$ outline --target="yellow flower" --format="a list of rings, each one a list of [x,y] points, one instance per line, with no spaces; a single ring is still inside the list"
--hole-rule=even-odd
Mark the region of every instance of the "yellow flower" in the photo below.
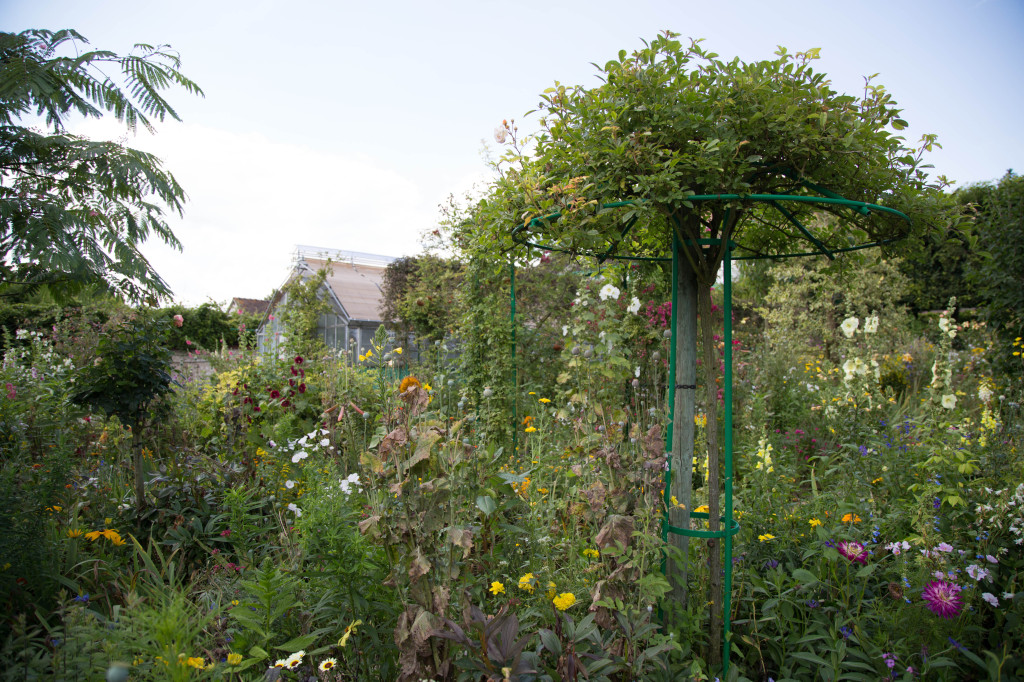
[[[536,580],[535,576],[531,573],[527,573],[519,578],[518,585],[519,588],[532,594],[534,592]]]
[[[775,536],[771,534],[764,534],[758,536],[758,540],[761,542],[769,541],[775,539]]]
[[[409,388],[414,387],[420,387],[421,385],[420,381],[413,375],[410,375],[401,380],[399,391],[401,393],[405,393]]]
[[[126,543],[119,535],[117,537],[113,538],[111,538],[111,543],[116,546],[124,546]]]
[[[189,666],[194,668],[201,669],[205,668],[205,660],[201,657],[188,657],[185,663]]]
[[[702,505],[693,510],[697,513],[709,513],[709,509],[708,505]]]
[[[564,611],[572,606],[576,603],[576,596],[572,593],[562,593],[552,599],[553,603],[558,610]]]
[[[227,657],[227,664],[233,666],[237,665],[242,662],[243,657],[241,654],[235,653],[230,653]]]
[[[373,351],[369,349],[368,349],[365,354],[365,358],[369,358],[373,356]]]
[[[339,647],[345,647],[350,636],[356,632],[356,627],[362,624],[361,618],[349,624],[338,643]]]
[[[70,538],[78,538],[82,536],[82,531],[79,529],[69,529],[67,532],[67,536]]]
[[[104,537],[111,541],[115,544],[124,544],[119,533],[114,529],[104,529],[101,533]]]
[[[505,593],[505,588],[503,584],[498,581],[493,581],[489,589],[489,591],[495,596],[501,593]]]
[[[597,549],[589,548],[585,548],[582,553],[584,557],[588,557],[594,559],[598,559],[600,554]]]
[[[102,534],[102,531],[92,531],[84,535],[88,540],[93,541],[97,540]]]
[[[360,355],[359,354],[358,359],[360,362],[364,362],[366,360],[366,356],[364,355]]]
[[[687,508],[683,504],[679,503],[678,499],[674,495],[670,497],[671,504],[674,508],[675,507],[683,509]]]
[[[432,387],[428,383],[424,382],[422,385],[423,389],[428,392],[432,391]]]
[[[537,431],[536,427],[530,426],[525,429],[526,434],[527,433],[532,433]]]
[[[392,351],[396,354],[401,355],[403,352],[403,348],[401,347],[397,347]],[[334,660],[332,659],[327,659],[330,660]]]
[[[556,593],[556,584],[552,581],[548,581],[548,588],[546,594],[549,599],[553,599]]]
[[[546,404],[551,402],[551,400],[546,398],[541,398],[540,397],[539,402]]]
[[[861,518],[855,514],[851,513],[847,513],[842,517],[841,521],[844,523],[857,523],[861,522]]]

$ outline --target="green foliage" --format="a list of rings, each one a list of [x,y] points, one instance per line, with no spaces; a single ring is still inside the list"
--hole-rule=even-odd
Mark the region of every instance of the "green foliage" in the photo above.
[[[261,320],[256,315],[231,315],[223,311],[214,303],[205,303],[193,308],[182,305],[178,305],[162,308],[159,314],[172,323],[169,329],[168,345],[172,350],[183,351],[193,351],[198,348],[210,351],[215,351],[221,348],[222,344],[234,349],[245,345],[246,332],[254,332]],[[176,315],[181,315],[182,323],[180,327],[173,322]]]
[[[0,33],[0,165],[5,182],[0,189],[0,285],[36,288],[44,285],[57,295],[67,295],[99,281],[129,300],[142,301],[169,294],[169,289],[137,247],[153,234],[170,246],[181,248],[164,217],[164,206],[180,215],[186,194],[155,156],[112,142],[95,142],[63,132],[69,116],[99,117],[108,112],[133,132],[139,123],[152,131],[151,118],[161,122],[166,117],[181,120],[160,92],[175,85],[192,94],[203,94],[197,85],[179,73],[180,59],[165,46],[136,45],[136,52],[122,57],[108,51],[83,49],[88,41],[74,30]],[[16,123],[29,114],[43,116],[54,133],[44,134]],[[122,73],[125,87],[119,87],[104,72],[112,66]],[[75,56],[59,56],[60,51],[69,47]]]
[[[166,320],[143,314],[136,314],[117,320],[109,325],[96,346],[97,356],[93,363],[84,368],[78,381],[78,388],[72,396],[72,402],[99,410],[112,417],[116,416],[123,424],[137,430],[147,418],[147,411],[153,401],[172,390],[170,355],[166,345],[168,325]]]
[[[282,344],[287,348],[287,352],[304,357],[314,358],[322,356],[327,349],[323,339],[318,332],[318,325],[322,316],[331,313],[331,307],[323,290],[330,265],[329,260],[327,265],[315,273],[305,277],[299,276],[288,282],[282,291],[284,302],[280,309],[279,316],[284,330]]]
[[[975,228],[980,256],[971,260],[967,275],[977,294],[984,317],[991,326],[1007,352],[1015,338],[1024,336],[1024,249],[1020,248],[1024,240],[1024,178],[1009,172],[995,185],[979,185],[967,188],[958,193],[958,199],[973,206],[975,213]],[[1003,367],[1019,372],[1020,364],[1007,364]]]
[[[443,259],[429,254],[399,259],[389,264],[384,274],[381,314],[389,327],[401,332],[415,334],[421,345],[426,345],[445,338],[458,326],[459,310],[456,301],[458,290],[466,285],[461,265],[458,261]]]

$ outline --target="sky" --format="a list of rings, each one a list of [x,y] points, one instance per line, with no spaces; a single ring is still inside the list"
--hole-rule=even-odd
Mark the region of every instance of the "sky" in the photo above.
[[[723,58],[770,59],[779,44],[793,51],[822,48],[815,70],[827,73],[837,91],[861,94],[865,76],[875,74],[903,109],[908,144],[933,132],[942,146],[925,159],[959,186],[998,179],[1009,169],[1024,169],[1024,2],[1020,0],[918,0],[838,2],[643,0],[413,1],[187,0],[159,3],[115,0],[0,0],[0,27],[5,31],[74,28],[95,48],[127,53],[135,43],[168,44],[182,56],[181,70],[206,92],[201,99],[179,90],[166,93],[183,121],[160,123],[156,136],[141,131],[125,143],[157,154],[189,194],[184,216],[168,219],[184,251],[149,241],[142,250],[173,289],[175,300],[191,305],[269,296],[287,277],[297,244],[401,257],[421,252],[420,237],[438,224],[440,204],[484,187],[491,174],[486,160],[499,154],[492,132],[503,119],[515,119],[522,133],[535,129],[538,94],[556,82],[597,86],[595,67],[667,29],[703,43]],[[70,131],[95,138],[121,139],[126,132],[109,118],[71,123]]]

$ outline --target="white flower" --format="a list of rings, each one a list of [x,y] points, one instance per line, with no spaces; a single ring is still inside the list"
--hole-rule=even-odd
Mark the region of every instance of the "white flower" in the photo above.
[[[292,456],[291,461],[294,463],[298,463],[309,456],[305,451],[301,451]]]
[[[1008,592],[1004,592],[1002,596],[1003,600],[1012,600],[1014,597],[1014,593]]]
[[[940,317],[938,321],[938,325],[941,331],[945,333],[949,331],[949,319],[944,317]]]
[[[864,324],[864,333],[868,334],[872,334],[877,332],[879,324],[879,320],[878,316],[872,316],[866,318]]]
[[[859,325],[859,320],[855,317],[851,317],[846,319],[841,323],[840,327],[846,338],[852,338]]]
[[[604,285],[599,292],[599,296],[601,300],[618,299],[621,293],[619,289],[610,283]]]
[[[985,403],[989,402],[993,394],[993,392],[990,387],[986,384],[982,384],[979,388],[978,394],[979,400]]]
[[[329,438],[325,438],[320,441],[321,448],[322,447],[327,447],[331,444]]]
[[[301,509],[294,503],[289,503],[287,508],[291,511],[298,517],[302,515]]]
[[[295,481],[291,480],[286,480],[285,485],[286,489],[293,489],[295,485]]]
[[[947,394],[942,396],[941,400],[941,404],[943,408],[948,409],[954,409],[956,405],[956,399],[955,395],[951,394]]]
[[[568,334],[568,327],[567,325],[563,325],[562,328],[562,332],[563,336],[567,336]]]
[[[843,368],[845,375],[844,380],[849,381],[854,378],[855,375],[865,375],[868,371],[868,365],[860,357],[854,357],[849,359],[844,363]]]
[[[636,378],[639,378],[641,371],[640,365],[635,368],[634,374]]]
[[[999,606],[999,602],[997,598],[992,594],[987,592],[982,594],[982,598],[992,606],[997,607]]]
[[[627,311],[632,314],[636,314],[639,312],[641,305],[640,300],[636,297],[632,297],[631,303],[627,307]]]
[[[503,144],[505,142],[507,133],[506,129],[503,127],[496,127],[494,130],[494,137],[495,141],[499,144]]]

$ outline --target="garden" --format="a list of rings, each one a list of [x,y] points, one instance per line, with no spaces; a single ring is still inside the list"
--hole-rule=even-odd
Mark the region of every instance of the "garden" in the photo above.
[[[107,292],[46,298],[37,288],[18,294],[32,304],[5,304],[0,394],[0,660],[3,679],[116,680],[849,680],[1014,680],[1024,676],[1023,288],[1024,185],[1017,176],[955,192],[923,175],[920,150],[904,147],[896,104],[880,86],[858,99],[831,92],[806,52],[740,66],[666,34],[602,67],[605,85],[589,90],[558,85],[542,95],[542,132],[526,137],[508,120],[494,134],[504,152],[484,196],[449,205],[423,256],[396,263],[383,287],[388,318],[367,349],[329,348],[317,334],[317,297],[294,295],[282,346],[271,354],[255,347],[255,321],[184,307],[133,306]],[[175,374],[171,348],[208,359],[211,377],[187,381]],[[680,536],[665,530],[682,524],[709,535]]]

